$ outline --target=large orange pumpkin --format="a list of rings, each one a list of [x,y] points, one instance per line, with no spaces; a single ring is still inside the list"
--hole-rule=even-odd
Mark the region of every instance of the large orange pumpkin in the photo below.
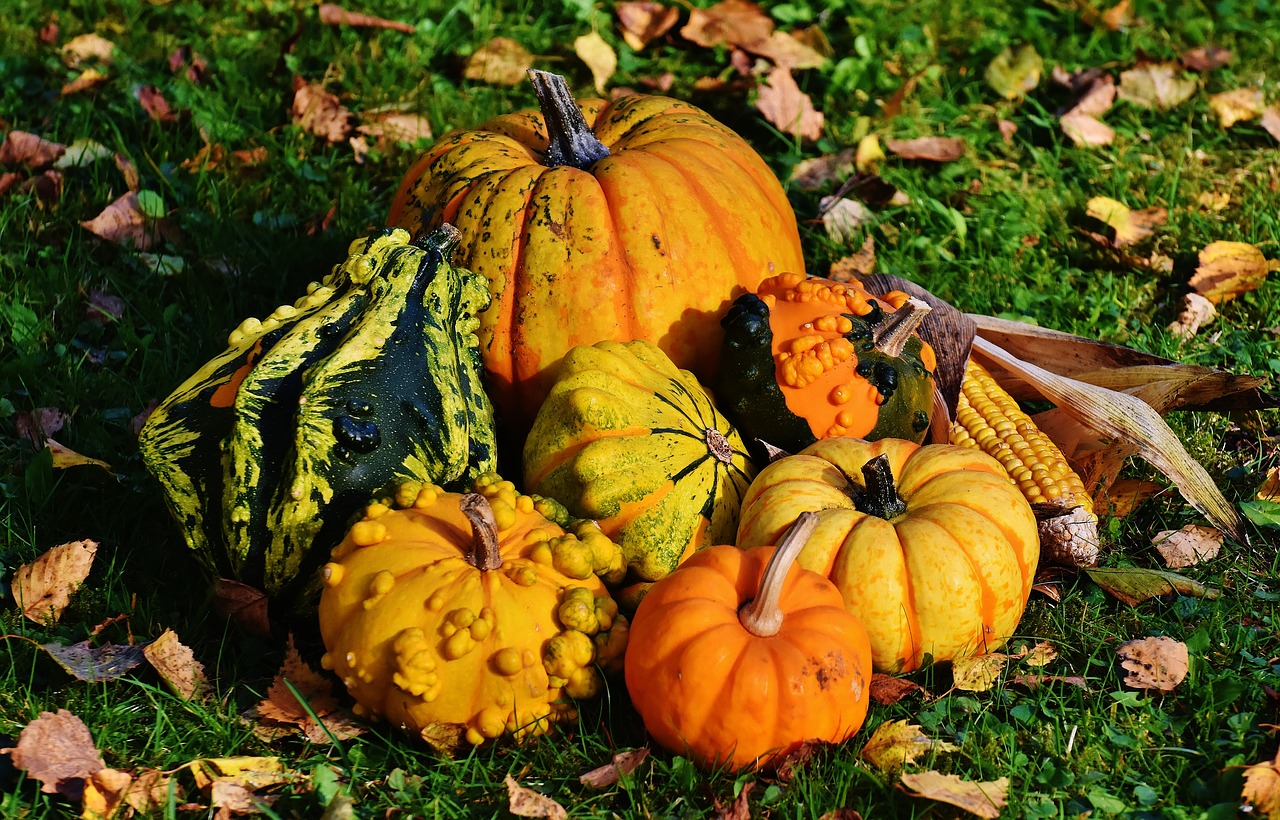
[[[797,560],[800,565],[829,577],[838,586],[849,610],[860,618],[869,632],[875,669],[889,673],[917,669],[928,655],[940,662],[997,649],[1013,634],[1027,602],[1039,558],[1038,527],[1029,503],[996,460],[982,452],[952,445],[925,445],[892,438],[871,442],[853,438],[827,438],[798,453],[774,461],[757,475],[744,498],[737,543],[744,548],[771,543],[804,512],[818,512],[820,523]]]
[[[480,317],[480,340],[491,396],[505,424],[522,438],[550,386],[558,360],[572,347],[604,340],[654,342],[679,366],[708,380],[718,356],[721,334],[718,319],[732,300],[775,273],[804,270],[795,216],[775,175],[743,139],[695,106],[664,97],[636,94],[615,101],[585,100],[575,103],[560,76],[531,71],[542,110],[501,115],[474,129],[442,137],[408,172],[393,200],[388,222],[420,234],[448,221],[463,232],[455,262],[486,276],[494,299]]]

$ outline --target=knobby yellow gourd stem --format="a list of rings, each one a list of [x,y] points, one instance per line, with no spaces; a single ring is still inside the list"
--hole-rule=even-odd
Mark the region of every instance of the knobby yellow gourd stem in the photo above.
[[[768,637],[776,634],[781,628],[784,618],[779,605],[782,588],[792,566],[818,524],[818,514],[807,510],[799,516],[778,545],[763,574],[756,597],[742,608],[739,614],[740,623],[749,632],[758,637]]]
[[[483,571],[497,570],[503,565],[498,537],[497,524],[490,504],[484,496],[478,493],[467,493],[460,501],[461,512],[470,522],[473,528],[474,538],[471,550],[466,557],[468,563]]]
[[[549,72],[529,68],[528,73],[544,119],[547,127],[549,142],[545,163],[548,167],[567,166],[584,169],[597,161],[610,155],[608,148],[596,138],[587,124],[563,77]]]
[[[902,356],[905,346],[924,319],[932,310],[931,306],[922,300],[911,296],[899,309],[889,314],[872,328],[872,341],[875,348],[887,356],[896,357]]]

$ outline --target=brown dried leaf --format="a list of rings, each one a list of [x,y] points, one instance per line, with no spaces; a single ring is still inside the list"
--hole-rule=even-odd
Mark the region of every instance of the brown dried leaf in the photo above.
[[[943,753],[957,751],[959,747],[949,743],[932,739],[925,735],[921,727],[903,720],[885,722],[879,725],[867,741],[860,753],[861,758],[882,772],[896,771],[929,752]]]
[[[31,563],[20,566],[12,580],[11,589],[14,598],[27,618],[42,625],[48,622],[57,622],[68,605],[72,594],[80,587],[88,576],[99,544],[91,540],[82,540],[53,547]]]
[[[1021,656],[1021,660],[1029,666],[1040,668],[1047,665],[1058,657],[1058,652],[1055,646],[1051,643],[1047,641],[1039,641],[1031,649]]]
[[[40,447],[46,439],[61,430],[70,419],[70,414],[58,407],[39,407],[32,411],[20,411],[15,418],[15,427],[19,436],[28,440]]]
[[[621,778],[635,770],[648,756],[650,752],[649,747],[642,747],[615,754],[610,762],[581,775],[579,779],[582,784],[597,789],[607,788],[618,782]]]
[[[717,797],[714,802],[717,820],[751,820],[749,801],[749,795],[756,786],[756,781],[752,780],[743,784],[736,798],[726,807]]]
[[[1059,124],[1064,134],[1077,146],[1103,146],[1113,144],[1115,133],[1111,127],[1090,115],[1073,112],[1069,112],[1060,119]]]
[[[1280,109],[1273,106],[1267,108],[1263,113],[1261,120],[1262,127],[1276,140],[1280,143]]]
[[[691,9],[689,20],[680,32],[683,37],[703,47],[711,48],[720,45],[734,46],[750,50],[752,45],[762,44],[769,39],[774,29],[774,21],[757,5],[747,0],[723,0],[707,9]]]
[[[1009,683],[1025,686],[1032,691],[1045,684],[1057,682],[1077,687],[1087,691],[1088,687],[1084,678],[1080,676],[1067,676],[1032,674],[1014,676],[1009,679]]]
[[[291,105],[291,115],[294,123],[305,130],[332,143],[344,142],[351,136],[353,116],[341,103],[338,97],[325,89],[322,83],[310,83],[296,75],[293,80],[294,94]]]
[[[14,766],[26,772],[41,784],[41,791],[50,794],[57,794],[77,802],[83,794],[85,779],[107,766],[94,744],[92,736],[81,719],[68,710],[60,709],[55,713],[44,712],[22,730],[17,743],[9,752]]]
[[[965,781],[955,775],[944,775],[935,771],[916,774],[908,773],[901,774],[901,783],[914,792],[912,796],[925,798],[953,805],[979,817],[997,819],[1007,802],[1009,779],[1005,778],[987,782]]]
[[[1243,293],[1256,289],[1262,285],[1269,271],[1273,266],[1256,246],[1244,242],[1218,241],[1206,246],[1199,254],[1199,265],[1189,283],[1193,289],[1215,304],[1230,300]]]
[[[828,196],[821,199],[819,205],[822,220],[826,233],[831,240],[839,244],[849,244],[860,235],[862,226],[871,220],[871,215],[867,208],[856,200]]]
[[[1185,644],[1165,636],[1159,636],[1125,642],[1118,647],[1117,652],[1122,667],[1130,673],[1124,680],[1124,685],[1137,689],[1153,689],[1161,691],[1171,691],[1187,676],[1189,665],[1189,653]]]
[[[826,58],[813,48],[786,32],[774,31],[767,40],[747,46],[752,53],[770,60],[777,66],[794,69],[804,69],[819,68],[826,64]]]
[[[391,143],[405,143],[410,145],[434,138],[429,120],[424,116],[407,112],[387,111],[366,116],[366,121],[356,128],[359,133],[374,139],[379,150],[383,150]],[[265,156],[265,149],[259,149]]]
[[[131,190],[116,199],[98,215],[92,219],[80,223],[83,227],[98,236],[114,243],[126,246],[132,245],[135,249],[143,251],[150,250],[160,241],[160,222],[145,215],[140,207],[136,191]]]
[[[470,55],[464,69],[464,78],[492,85],[514,86],[523,83],[527,78],[526,72],[533,66],[534,56],[517,41],[505,37],[496,37]]]
[[[1208,72],[1230,63],[1234,58],[1232,51],[1212,45],[1192,48],[1184,53],[1180,59],[1185,68],[1200,72]]]
[[[1224,535],[1216,529],[1194,525],[1187,525],[1179,530],[1168,530],[1160,532],[1151,540],[1171,570],[1193,566],[1217,556],[1223,545]]]
[[[124,178],[127,190],[135,192],[140,189],[140,176],[135,165],[131,159],[117,152],[114,156],[114,162]]]
[[[1012,144],[1013,137],[1018,129],[1017,125],[1010,120],[1000,119],[997,123],[998,129],[1005,144]]]
[[[1093,77],[1067,113],[1098,117],[1105,113],[1113,106],[1117,93],[1115,79],[1109,74],[1103,74]]]
[[[111,768],[103,768],[87,776],[84,782],[82,797],[82,818],[89,820],[105,820],[113,817],[122,809],[126,807],[125,797],[132,787],[133,779],[129,773]]]
[[[1155,482],[1135,479],[1119,479],[1111,484],[1105,493],[1106,503],[1100,506],[1108,511],[1109,515],[1116,518],[1122,518],[1128,516],[1142,502],[1165,490],[1164,485]]]
[[[840,808],[825,812],[818,820],[863,820],[862,815],[854,809],[846,808]]]
[[[81,454],[61,444],[50,437],[45,442],[45,447],[50,451],[52,459],[52,468],[57,469],[65,469],[80,466],[95,466],[100,467],[110,473],[112,468],[107,462]]]
[[[71,81],[63,85],[60,90],[60,96],[68,96],[99,87],[109,81],[110,76],[92,67],[84,70]]]
[[[848,282],[856,280],[874,273],[876,261],[876,254],[873,236],[867,235],[860,250],[851,256],[845,256],[831,264],[829,272],[829,279],[840,282]]]
[[[179,697],[189,701],[208,690],[208,683],[203,665],[195,660],[193,651],[181,643],[173,630],[167,629],[159,637],[145,646],[143,651],[147,660],[170,689]]]
[[[231,579],[222,578],[217,580],[214,591],[213,610],[217,615],[231,621],[250,634],[268,638],[271,634],[271,626],[268,614],[268,600],[264,592],[256,588]]]
[[[61,56],[64,63],[72,68],[77,68],[85,61],[94,59],[108,66],[112,61],[115,48],[114,44],[110,41],[97,34],[87,33],[78,36],[67,42],[61,49]]]
[[[1210,107],[1218,116],[1220,127],[1227,130],[1239,122],[1250,121],[1262,115],[1266,104],[1261,88],[1240,88],[1212,95],[1208,98]]]
[[[854,169],[855,149],[849,148],[832,155],[826,155],[801,161],[794,166],[790,175],[790,180],[803,190],[816,190],[831,182],[846,178]]]
[[[12,129],[6,135],[4,141],[0,146],[0,165],[9,167],[24,166],[33,169],[39,169],[54,163],[68,150],[64,145],[46,140],[32,133]]]
[[[276,721],[301,725],[302,721],[309,720],[307,710],[286,684],[286,679],[317,715],[323,716],[336,710],[338,703],[329,680],[311,668],[301,657],[290,634],[282,666],[268,691],[268,697],[257,706],[259,716]]]
[[[654,40],[666,34],[679,20],[679,10],[651,0],[626,0],[617,4],[616,11],[618,18],[618,24],[624,40],[633,50],[640,51]]]
[[[616,70],[618,61],[615,51],[598,32],[594,31],[577,37],[574,41],[574,52],[591,71],[595,88],[598,94],[605,94],[605,86]]]
[[[1031,591],[1040,593],[1054,602],[1061,603],[1061,590],[1056,584],[1044,582],[1038,582],[1033,584]]]
[[[508,809],[511,814],[522,817],[548,818],[548,820],[564,820],[567,816],[566,810],[556,801],[530,789],[521,786],[511,775],[507,774],[504,781],[508,791]]]
[[[755,106],[765,118],[782,132],[805,139],[816,140],[821,136],[825,115],[815,110],[809,96],[800,90],[789,69],[779,67],[770,71],[765,85],[761,86]],[[741,0],[725,0],[725,2],[741,2]]]
[[[1173,335],[1179,338],[1186,339],[1193,337],[1203,325],[1208,324],[1216,315],[1216,310],[1212,302],[1198,293],[1189,293],[1184,295],[1184,306],[1178,317],[1174,322],[1167,326],[1167,330]]]
[[[886,140],[885,144],[889,151],[906,160],[919,160],[937,162],[947,162],[956,160],[963,156],[965,145],[964,141],[958,138],[940,137],[924,137],[906,140]]]
[[[896,704],[906,696],[919,692],[926,699],[931,697],[929,691],[912,681],[874,672],[869,687],[869,696],[876,703],[882,705],[889,705]]]
[[[143,109],[153,121],[164,123],[174,122],[177,118],[177,114],[173,110],[159,88],[152,85],[138,87],[136,94],[136,98]]]
[[[389,29],[409,34],[413,33],[416,29],[411,24],[387,19],[357,12],[350,12],[335,4],[323,3],[319,7],[319,18],[321,23],[328,25],[343,25],[347,26]]]
[[[125,645],[108,644],[91,648],[89,640],[70,645],[55,643],[40,644],[40,648],[69,675],[80,681],[94,683],[111,680],[127,673],[142,663],[144,655],[141,647]]]
[[[1256,494],[1256,500],[1280,502],[1280,466],[1276,466],[1271,468]]]
[[[1115,230],[1114,247],[1123,247],[1137,242],[1152,234],[1156,228],[1167,222],[1167,209],[1158,207],[1132,211],[1123,203],[1107,197],[1095,197],[1088,200],[1086,215],[1103,222]]]
[[[1243,776],[1242,799],[1263,818],[1280,818],[1280,751],[1272,761],[1255,764],[1245,769]]]
[[[954,659],[952,665],[954,688],[963,691],[981,692],[990,690],[999,679],[1008,661],[1008,655],[1001,653],[989,653],[965,658]]]
[[[1180,66],[1174,62],[1159,63],[1144,63],[1120,73],[1119,97],[1141,107],[1160,109],[1170,109],[1188,100],[1197,91],[1198,85],[1196,79],[1183,77]]]

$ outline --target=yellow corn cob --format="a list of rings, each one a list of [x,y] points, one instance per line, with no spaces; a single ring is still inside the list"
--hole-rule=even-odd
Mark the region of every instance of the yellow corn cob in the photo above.
[[[1075,565],[1094,565],[1098,559],[1097,521],[1092,502],[1079,475],[1070,467],[1060,449],[1041,431],[1008,393],[998,385],[988,371],[971,360],[968,364],[950,437],[953,444],[982,450],[999,461],[1032,505],[1048,504],[1060,507],[1064,513],[1041,521],[1042,554],[1051,562]]]

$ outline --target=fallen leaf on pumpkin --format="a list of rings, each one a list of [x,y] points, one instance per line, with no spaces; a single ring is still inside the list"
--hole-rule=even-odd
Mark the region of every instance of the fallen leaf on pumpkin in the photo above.
[[[176,121],[177,116],[159,88],[153,85],[145,85],[139,87],[135,93],[136,98],[143,109],[153,121],[164,123]]]
[[[61,50],[61,56],[64,64],[72,68],[77,68],[87,60],[94,59],[104,64],[112,63],[115,46],[112,42],[95,33],[87,33],[79,35],[66,43]]]
[[[911,796],[925,798],[955,806],[977,816],[985,818],[998,818],[1007,802],[1009,779],[1005,778],[987,782],[966,781],[955,775],[945,775],[935,771],[916,774],[905,773],[900,776],[901,783],[914,792]]]
[[[1143,108],[1170,109],[1188,100],[1198,90],[1198,83],[1193,79],[1181,76],[1181,67],[1175,63],[1145,63],[1120,73],[1119,97]]]
[[[1153,689],[1161,691],[1171,691],[1186,677],[1189,667],[1189,654],[1185,644],[1168,637],[1162,636],[1129,641],[1120,645],[1117,650],[1121,665],[1129,674],[1124,681],[1125,685],[1135,689]]]
[[[75,644],[67,645],[56,643],[39,644],[40,648],[69,675],[79,681],[94,683],[116,679],[135,668],[144,661],[143,647],[137,646],[110,644],[94,647],[86,640]]]
[[[332,143],[344,142],[351,136],[353,116],[341,103],[338,97],[325,89],[322,83],[310,83],[296,75],[293,80],[294,95],[291,105],[291,115],[294,123],[305,130]]]
[[[1262,90],[1258,88],[1241,88],[1209,96],[1209,105],[1218,117],[1220,126],[1224,129],[1230,128],[1239,122],[1250,121],[1260,116],[1266,106]]]
[[[4,141],[0,145],[0,165],[9,167],[22,166],[34,169],[39,169],[54,163],[68,150],[64,145],[44,139],[35,134],[17,130],[11,130],[6,135]]]
[[[874,237],[869,234],[865,239],[860,250],[850,256],[846,256],[832,263],[829,270],[829,278],[838,282],[849,282],[874,273],[876,262],[876,255]]]
[[[615,50],[595,31],[577,37],[574,41],[574,51],[592,73],[595,88],[598,94],[604,94],[606,84],[617,69],[618,60]]]
[[[328,25],[342,25],[354,27],[364,27],[388,29],[412,34],[416,29],[412,25],[404,22],[396,21],[361,13],[348,11],[335,4],[324,3],[319,6],[319,18],[321,23]]]
[[[1105,506],[1109,511],[1109,515],[1118,518],[1126,517],[1142,502],[1165,490],[1164,485],[1155,482],[1135,479],[1118,479],[1107,489]]]
[[[981,692],[990,690],[999,679],[1008,661],[1008,655],[1001,653],[990,653],[954,660],[952,664],[954,688],[963,691]]]
[[[957,751],[959,747],[950,743],[929,738],[920,727],[905,720],[883,722],[879,725],[867,741],[860,753],[861,758],[883,772],[895,771],[929,752],[943,753]]]
[[[190,700],[206,691],[208,687],[208,683],[203,665],[195,660],[192,650],[180,642],[177,635],[170,629],[166,629],[162,634],[143,648],[146,659],[162,678],[171,691],[184,700]]]
[[[1268,107],[1263,113],[1261,120],[1262,127],[1276,140],[1280,143],[1280,109],[1273,107]]]
[[[72,595],[83,583],[88,576],[99,544],[91,540],[81,540],[60,545],[52,548],[30,563],[19,567],[11,583],[11,590],[14,598],[27,618],[42,625],[48,622],[57,622],[68,605]]]
[[[887,158],[877,136],[873,134],[868,134],[859,141],[854,158],[854,165],[856,170],[861,173],[874,173],[878,164]]]
[[[775,68],[768,76],[766,83],[759,88],[759,94],[755,106],[769,122],[783,132],[803,139],[816,140],[821,136],[825,115],[815,110],[808,95],[800,90],[788,68]],[[724,0],[728,2],[738,2],[738,0]]]
[[[1263,818],[1280,818],[1280,751],[1272,761],[1255,764],[1246,768],[1243,775],[1242,799]]]
[[[119,245],[132,246],[138,250],[148,250],[158,243],[160,233],[158,221],[147,217],[140,208],[137,191],[130,190],[116,199],[91,220],[81,222],[81,225],[95,235]]]
[[[747,0],[724,0],[705,9],[692,8],[687,24],[679,31],[682,37],[704,47],[710,48],[720,45],[734,46],[751,50],[749,46],[767,41],[774,30],[774,23],[758,5]]]
[[[57,469],[65,469],[80,466],[95,466],[100,467],[110,473],[112,468],[107,462],[81,454],[63,445],[51,438],[45,440],[45,447],[50,451],[52,459],[52,468]]]
[[[1123,203],[1107,197],[1093,197],[1087,202],[1086,215],[1104,223],[1115,230],[1114,247],[1121,247],[1138,242],[1152,234],[1155,228],[1164,224],[1167,220],[1167,209],[1158,207],[1133,211]]]
[[[110,80],[110,76],[95,68],[90,67],[84,70],[69,82],[64,84],[60,89],[60,96],[69,96],[89,90],[103,85]]]
[[[1231,241],[1218,241],[1206,246],[1199,254],[1199,265],[1189,283],[1193,289],[1215,304],[1230,300],[1243,293],[1256,289],[1262,285],[1268,273],[1275,265],[1267,260],[1260,249],[1248,243]]]
[[[1216,310],[1212,302],[1198,293],[1189,293],[1184,296],[1184,306],[1177,319],[1166,328],[1174,336],[1184,339],[1188,339],[1195,335],[1202,326],[1210,322],[1216,315]]]
[[[861,233],[862,226],[872,219],[867,208],[856,200],[828,196],[821,199],[819,205],[822,220],[826,233],[831,240],[839,244],[849,244]]]
[[[821,156],[800,161],[793,168],[789,177],[801,190],[815,190],[830,182],[845,178],[854,170],[855,149],[847,148],[835,154]]]
[[[667,33],[679,20],[679,9],[648,0],[637,1],[625,0],[617,4],[616,11],[619,27],[625,43],[636,51],[642,50],[651,42]]]
[[[1112,144],[1115,138],[1115,130],[1091,115],[1070,112],[1059,119],[1059,124],[1064,134],[1077,146],[1103,146]]]
[[[1007,47],[988,64],[984,75],[987,82],[997,93],[1007,100],[1017,99],[1038,87],[1043,69],[1043,60],[1034,47],[1029,44],[1024,44],[1015,51],[1011,48]]]
[[[621,778],[635,770],[648,756],[650,752],[648,746],[614,754],[611,761],[580,776],[579,781],[584,785],[597,789],[607,788],[617,783]]]
[[[550,820],[564,820],[567,816],[566,810],[556,801],[528,788],[520,786],[511,775],[507,774],[504,781],[508,791],[508,809],[511,814],[522,817],[546,818]]]
[[[1211,45],[1191,49],[1182,54],[1180,60],[1185,68],[1200,72],[1207,72],[1223,66],[1231,62],[1235,58],[1231,50]]]
[[[1197,598],[1216,599],[1222,594],[1216,588],[1209,588],[1198,582],[1176,573],[1160,570],[1137,568],[1084,568],[1091,579],[1103,589],[1124,603],[1134,606],[1152,598],[1174,594]]]
[[[1058,652],[1055,646],[1051,643],[1047,641],[1040,641],[1035,644],[1026,654],[1021,656],[1021,659],[1026,665],[1034,667],[1042,667],[1047,665],[1058,657]]]
[[[66,411],[56,407],[40,407],[30,411],[20,411],[15,418],[15,428],[19,436],[28,440],[37,446],[41,446],[46,439],[62,430],[70,417]]]
[[[1179,530],[1163,530],[1153,537],[1152,542],[1171,570],[1193,566],[1216,557],[1222,548],[1224,537],[1220,531],[1212,528],[1195,525],[1187,525]]]
[[[886,140],[885,144],[889,151],[903,159],[939,162],[947,162],[956,160],[963,156],[965,145],[964,141],[958,138],[942,137],[923,137],[906,140]]]
[[[464,70],[464,78],[493,85],[514,86],[523,83],[527,78],[526,72],[533,66],[534,56],[517,41],[505,37],[496,37],[475,51],[468,57]]]
[[[92,735],[81,719],[66,709],[60,709],[55,713],[45,711],[21,731],[16,745],[9,752],[14,766],[41,783],[41,791],[48,794],[57,794],[77,802],[83,794],[85,780],[97,771],[106,768],[104,760],[94,745]]]

